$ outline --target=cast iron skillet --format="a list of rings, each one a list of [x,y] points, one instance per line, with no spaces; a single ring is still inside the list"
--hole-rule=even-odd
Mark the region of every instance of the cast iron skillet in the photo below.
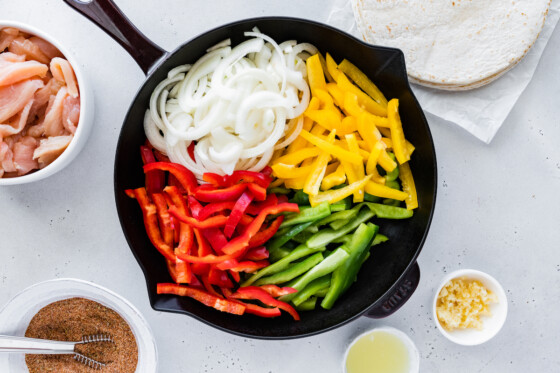
[[[330,330],[363,315],[375,318],[385,317],[393,313],[407,301],[418,285],[420,274],[416,259],[424,243],[431,221],[435,202],[437,178],[436,156],[429,128],[424,115],[409,86],[403,54],[400,50],[368,45],[332,27],[307,20],[278,17],[257,18],[239,21],[209,31],[193,39],[170,53],[161,49],[140,33],[110,0],[94,0],[87,4],[76,0],[64,1],[97,24],[125,48],[148,76],[131,105],[121,130],[116,153],[114,180],[116,204],[122,228],[132,251],[144,272],[151,304],[155,310],[187,314],[219,329],[242,336],[266,339],[283,339],[307,336]],[[390,241],[374,248],[371,257],[360,272],[357,281],[329,312],[321,309],[302,313],[302,320],[296,323],[288,316],[272,319],[257,318],[251,315],[236,316],[214,310],[188,298],[156,294],[156,283],[171,281],[163,258],[152,246],[145,232],[141,212],[136,202],[125,195],[124,189],[140,187],[144,182],[139,146],[144,143],[143,118],[151,94],[157,84],[165,78],[168,71],[178,65],[192,63],[205,53],[206,48],[230,37],[234,46],[244,40],[243,32],[256,27],[279,42],[291,39],[314,44],[324,53],[329,51],[337,61],[347,58],[355,64],[375,82],[388,98],[398,98],[406,136],[416,147],[411,162],[418,192],[419,206],[412,219],[401,221],[379,220],[380,231],[389,237]]]

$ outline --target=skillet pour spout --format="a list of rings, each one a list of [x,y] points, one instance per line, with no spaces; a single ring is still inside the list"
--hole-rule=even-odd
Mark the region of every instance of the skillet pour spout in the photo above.
[[[437,176],[436,155],[430,130],[424,114],[409,85],[403,53],[398,49],[369,45],[335,28],[308,20],[283,17],[265,17],[242,20],[219,27],[197,36],[168,54],[140,33],[110,0],[93,0],[89,3],[72,0],[63,0],[101,27],[125,48],[148,76],[136,94],[123,123],[116,151],[114,174],[115,199],[122,229],[130,247],[144,273],[151,305],[155,310],[186,314],[219,329],[241,336],[265,339],[287,339],[308,336],[333,329],[363,315],[376,318],[386,317],[400,308],[411,296],[419,283],[420,271],[416,261],[427,236],[435,207]],[[295,322],[289,316],[272,319],[259,318],[252,315],[237,316],[217,311],[191,299],[168,295],[158,295],[156,289],[157,283],[171,281],[165,261],[153,247],[144,229],[142,215],[135,202],[125,195],[124,190],[142,185],[144,181],[141,158],[136,150],[146,141],[142,123],[152,92],[173,67],[194,62],[205,53],[207,48],[229,38],[234,46],[245,39],[244,32],[255,28],[278,41],[294,40],[311,43],[324,53],[328,52],[337,60],[348,59],[367,75],[388,97],[399,99],[403,124],[407,138],[417,147],[409,164],[414,173],[418,195],[419,207],[411,219],[394,221],[388,220],[379,221],[382,232],[391,239],[382,245],[375,246],[369,259],[360,272],[356,282],[331,310],[318,309],[302,314],[302,321]]]

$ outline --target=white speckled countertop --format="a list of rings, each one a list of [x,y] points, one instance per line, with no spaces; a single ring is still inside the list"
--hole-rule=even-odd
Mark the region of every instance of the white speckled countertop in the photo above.
[[[64,170],[40,183],[0,188],[0,307],[25,287],[52,278],[73,277],[89,280],[112,289],[127,298],[141,310],[153,329],[159,348],[160,372],[340,372],[343,350],[353,336],[376,325],[390,325],[405,331],[415,342],[421,353],[421,372],[560,372],[560,315],[560,196],[560,29],[555,30],[532,81],[492,143],[485,145],[453,125],[429,118],[437,152],[439,179],[437,206],[429,236],[419,259],[422,274],[421,283],[410,301],[392,317],[378,321],[362,318],[336,330],[313,337],[289,341],[263,341],[240,338],[219,331],[186,316],[155,312],[150,308],[142,274],[123,237],[114,205],[112,176],[115,147],[122,120],[137,89],[144,79],[142,72],[124,50],[98,28],[59,0],[0,0],[0,17],[29,23],[59,38],[75,55],[95,85],[96,123],[87,146],[73,163]],[[206,30],[234,20],[263,15],[287,15],[326,21],[328,3],[321,1],[221,0],[207,1],[185,0],[116,0],[117,4],[146,35],[168,50]],[[458,268],[476,268],[494,275],[506,289],[510,308],[507,322],[500,334],[488,343],[477,347],[463,347],[452,344],[438,332],[432,320],[431,307],[434,289],[445,274]]]

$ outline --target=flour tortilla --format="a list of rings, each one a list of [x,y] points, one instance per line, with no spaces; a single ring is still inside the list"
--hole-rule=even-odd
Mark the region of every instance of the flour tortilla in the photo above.
[[[408,74],[413,82],[435,88],[453,90],[465,90],[480,87],[493,81],[513,67],[522,59],[537,39],[546,18],[551,0],[370,0],[351,0],[356,21],[365,41],[374,44],[394,47],[403,50],[406,59]]]

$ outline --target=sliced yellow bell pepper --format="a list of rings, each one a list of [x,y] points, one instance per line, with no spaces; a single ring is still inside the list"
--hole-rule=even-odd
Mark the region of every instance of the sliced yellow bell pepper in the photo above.
[[[377,170],[377,165],[379,156],[384,149],[383,143],[377,142],[371,152],[366,166],[366,173],[372,175],[372,180],[381,184],[385,184],[385,178],[380,176]]]
[[[372,114],[384,117],[387,116],[387,109],[375,101],[356,86],[340,71],[336,79],[338,85],[343,92],[349,92],[353,93],[357,95],[359,104],[366,110]]]
[[[314,162],[308,175],[304,185],[303,191],[309,195],[316,195],[319,191],[326,169],[331,157],[329,153],[325,151],[322,151]],[[331,144],[333,143],[336,135],[336,129],[330,132],[327,138],[327,142]]]
[[[275,161],[271,162],[273,164],[278,163],[282,163],[288,165],[297,165],[306,159],[318,156],[321,152],[319,148],[313,147],[304,148],[299,150],[282,156],[276,159]]]
[[[299,135],[288,147],[286,151],[287,155],[303,148],[307,145],[307,141]],[[317,110],[320,104],[320,100],[316,98],[312,98],[306,110]],[[313,126],[313,120],[304,116],[303,130],[310,131]]]
[[[382,137],[381,142],[385,143],[386,149],[392,149],[392,141],[391,139],[386,137]]]
[[[321,89],[326,90],[326,83],[324,74],[322,69],[320,60],[318,54],[315,54],[307,59],[306,63],[307,69],[307,74],[309,85],[313,95],[315,95],[315,89]]]
[[[337,64],[329,53],[327,53],[326,56],[326,60],[327,70],[335,82],[336,82],[340,73]]]
[[[397,166],[397,164],[388,154],[386,150],[383,150],[379,156],[378,160],[378,164],[386,171],[389,172],[393,171]]]
[[[355,117],[353,116],[345,116],[340,123],[339,129],[338,127],[337,130],[337,134],[340,136],[345,136],[345,135],[353,133],[357,131],[357,121]]]
[[[416,189],[412,173],[408,162],[399,166],[399,177],[401,181],[403,191],[408,194],[405,201],[408,210],[414,209],[418,207],[418,202]]]
[[[406,163],[410,158],[406,145],[403,129],[398,110],[399,103],[398,99],[392,99],[389,103],[387,108],[389,121],[391,132],[391,139],[393,143],[393,151],[398,162],[400,164]]]
[[[328,93],[332,96],[334,102],[339,108],[343,108],[344,104],[344,93],[339,87],[336,83],[328,83],[327,85],[327,89]]]
[[[383,198],[387,198],[394,199],[401,201],[405,200],[408,196],[408,193],[382,185],[376,183],[370,180],[365,186],[365,192],[369,193],[369,194]]]
[[[273,181],[269,184],[269,188],[279,187],[280,186],[284,184],[284,179],[278,178],[277,179]]]
[[[335,203],[353,194],[356,190],[363,189],[365,185],[369,182],[371,176],[368,175],[361,180],[355,182],[345,187],[338,189],[333,189],[325,192],[321,192],[314,196],[310,196],[309,198],[311,206],[315,206],[325,201],[329,202],[329,204]]]
[[[384,95],[372,81],[360,70],[348,60],[344,59],[338,66],[338,69],[347,75],[358,86],[374,100],[386,108],[388,102]]]
[[[374,124],[373,126],[369,121],[369,117],[368,114],[363,114],[358,117],[357,122],[357,128],[359,133],[362,138],[367,144],[370,152],[373,147],[381,138],[381,134]]]
[[[298,166],[281,163],[276,163],[271,166],[274,176],[279,178],[288,179],[298,178],[303,177],[307,177],[312,170],[312,166],[302,167],[298,167]]]
[[[351,92],[345,92],[344,95],[344,101],[343,103],[345,111],[349,113],[350,115],[358,117],[362,114],[367,113],[359,104],[357,95]]]
[[[301,178],[286,179],[284,183],[285,187],[290,189],[299,190],[303,189],[303,187],[305,183],[305,177],[299,177]]]
[[[345,161],[357,165],[363,163],[362,157],[358,154],[352,153],[340,147],[330,143],[314,135],[307,131],[301,130],[300,136],[306,139],[310,143],[316,146],[332,155],[342,161]]]
[[[370,156],[370,152],[369,152],[366,150],[360,148],[359,151],[360,155],[361,155],[364,162],[364,163],[368,163],[367,162]]]
[[[389,138],[391,138],[391,132],[389,127],[381,127],[381,125],[378,129],[383,136]]]
[[[329,163],[326,169],[325,176],[330,174],[336,171],[336,169],[340,166],[340,162],[332,162],[334,163]]]
[[[329,71],[328,70],[327,64],[324,56],[320,53],[318,53],[318,54],[322,69],[328,82],[334,82],[334,80]]]
[[[328,190],[335,186],[343,184],[346,180],[346,175],[344,171],[344,167],[339,163],[335,171],[325,176],[322,181],[321,186],[321,190]]]
[[[309,111],[312,111],[317,110],[320,108],[321,102],[319,98],[317,97],[312,97],[305,111],[304,110],[304,114]]]
[[[409,157],[411,156],[415,149],[414,145],[407,140],[406,141],[406,149],[408,153]]]
[[[316,122],[320,125],[326,129],[330,131],[341,127],[341,123],[340,116],[337,116],[333,110],[315,110],[313,111],[306,111],[305,116],[306,116]]]
[[[345,138],[348,145],[348,148],[352,153],[359,154],[360,149],[357,142],[356,138],[354,134],[349,134],[345,136]],[[359,165],[354,166],[355,175],[357,180],[361,180],[365,176],[365,172],[363,162]],[[353,202],[363,202],[364,198],[364,193],[363,188],[353,193]]]

